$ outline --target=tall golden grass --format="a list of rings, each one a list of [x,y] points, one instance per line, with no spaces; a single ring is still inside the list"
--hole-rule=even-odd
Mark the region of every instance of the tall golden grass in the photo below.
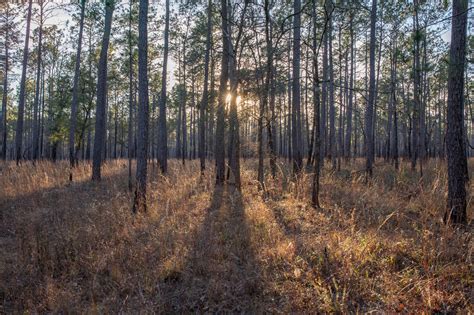
[[[0,312],[132,313],[137,311],[165,313],[210,312],[265,312],[278,313],[301,312],[407,312],[411,313],[456,312],[474,312],[474,283],[472,223],[464,228],[446,227],[442,222],[446,191],[446,172],[442,161],[434,160],[427,162],[422,179],[404,163],[398,171],[378,160],[373,181],[364,184],[362,161],[356,161],[336,172],[324,169],[321,185],[322,210],[309,207],[311,174],[307,173],[295,183],[291,181],[288,166],[281,162],[277,178],[268,177],[265,192],[259,191],[256,179],[256,161],[246,161],[243,166],[243,191],[241,195],[230,188],[215,188],[212,168],[200,177],[198,162],[187,162],[186,166],[171,160],[169,176],[163,177],[150,163],[149,213],[134,215],[130,212],[132,194],[127,191],[127,161],[108,161],[104,166],[102,182],[90,182],[90,165],[82,163],[74,171],[74,183],[68,183],[68,163],[39,162],[36,166],[26,163],[18,167],[9,163],[0,164]],[[472,221],[474,184],[471,180],[468,216]],[[471,159],[470,174],[473,178],[474,163]]]

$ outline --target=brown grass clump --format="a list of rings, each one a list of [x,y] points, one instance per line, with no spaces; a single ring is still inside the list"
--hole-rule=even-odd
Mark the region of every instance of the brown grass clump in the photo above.
[[[246,161],[243,166],[243,191],[240,195],[231,187],[215,188],[212,168],[201,179],[197,161],[185,165],[171,160],[170,174],[165,178],[150,164],[149,213],[135,215],[131,213],[131,194],[127,189],[127,162],[118,160],[105,163],[102,182],[90,182],[90,165],[81,163],[74,173],[75,182],[69,184],[67,163],[39,162],[36,166],[26,163],[19,167],[5,162],[0,167],[0,312],[132,313],[136,311],[166,313],[211,312],[240,313],[390,312],[427,313],[474,312],[474,284],[472,224],[462,228],[447,228],[441,221],[445,203],[446,175],[442,161],[428,161],[421,179],[404,163],[398,172],[379,160],[374,178],[366,186],[362,173],[363,161],[356,161],[336,172],[324,169],[322,181],[322,209],[316,210],[309,206],[311,173],[306,173],[297,183],[291,182],[287,165],[280,164],[278,178],[272,179],[268,174],[265,194],[257,189],[255,160]],[[468,217],[472,219],[474,204],[471,198],[468,205]],[[471,159],[470,174],[473,178],[474,163]],[[472,195],[474,183],[471,179],[470,190]]]

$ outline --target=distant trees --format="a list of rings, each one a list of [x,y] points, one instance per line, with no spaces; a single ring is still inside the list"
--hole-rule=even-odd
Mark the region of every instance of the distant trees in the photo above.
[[[469,180],[468,176],[466,152],[465,150],[464,115],[464,75],[466,51],[467,14],[468,0],[453,0],[451,36],[449,59],[448,82],[447,127],[446,135],[448,174],[448,192],[445,222],[460,223],[467,223],[467,217],[466,184]]]
[[[2,160],[6,160],[7,156],[8,125],[7,124],[8,105],[9,85],[9,75],[11,59],[10,52],[18,42],[18,25],[17,18],[19,14],[18,7],[7,2],[3,5],[2,14],[0,18],[0,30],[3,35],[4,50],[3,67],[3,82],[1,82],[2,86],[2,102],[0,114],[0,140],[1,146],[0,157]]]

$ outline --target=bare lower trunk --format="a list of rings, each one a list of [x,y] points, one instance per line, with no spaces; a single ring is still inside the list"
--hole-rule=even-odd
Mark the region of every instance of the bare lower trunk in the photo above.
[[[167,142],[167,129],[166,106],[166,98],[167,72],[168,52],[169,30],[169,18],[170,12],[169,5],[169,0],[166,0],[166,16],[165,20],[164,43],[163,70],[162,71],[162,83],[160,100],[160,104],[159,127],[159,135],[160,139],[159,143],[158,154],[159,165],[162,173],[166,174],[167,172],[168,147]]]
[[[148,78],[148,68],[147,57],[148,47],[147,32],[148,10],[148,0],[140,0],[139,17],[138,61],[139,96],[138,117],[137,157],[136,180],[135,194],[134,199],[133,212],[146,212],[147,208],[146,200],[147,180],[148,137],[149,111]],[[167,83],[164,80],[164,85]]]
[[[227,42],[226,35],[228,28],[227,0],[221,0],[221,9],[222,23],[221,27],[222,35],[223,49],[221,66],[221,70],[219,90],[219,98],[217,110],[216,133],[215,150],[216,172],[216,185],[222,185],[225,180],[225,140],[224,136],[225,130],[225,105],[227,94],[228,69],[229,59],[229,47]]]
[[[212,1],[210,0],[208,2],[208,13],[206,43],[205,61],[204,76],[204,86],[202,98],[202,101],[200,105],[199,130],[199,149],[200,165],[201,173],[203,173],[205,169],[205,163],[206,155],[205,150],[206,146],[205,139],[206,141],[205,132],[205,115],[208,105],[209,98],[208,91],[209,65],[211,44],[212,22]]]
[[[465,147],[464,126],[463,114],[464,108],[464,76],[466,49],[467,7],[467,0],[454,0],[453,3],[450,56],[448,75],[448,97],[447,120],[446,143],[447,147],[448,181],[448,192],[446,212],[444,218],[445,222],[460,223],[467,223],[467,214],[466,210],[467,206],[467,196],[466,185],[469,179],[468,177],[467,162]]]
[[[114,0],[106,0],[106,9],[104,31],[98,69],[96,117],[93,156],[92,180],[101,180],[101,168],[103,156],[103,150],[105,141],[106,123],[106,112],[107,90],[107,66],[108,50],[114,6]]]
[[[367,104],[365,119],[365,144],[366,166],[366,176],[372,177],[373,170],[373,166],[374,152],[373,121],[375,98],[375,27],[377,15],[377,0],[373,0],[371,14],[370,42],[370,64],[369,68],[370,73],[369,78],[369,96]]]
[[[301,36],[301,0],[294,0],[293,35],[293,67],[292,90],[293,97],[292,100],[292,146],[293,170],[296,176],[302,169],[302,142],[301,125],[300,94],[300,60],[301,42],[300,44]]]

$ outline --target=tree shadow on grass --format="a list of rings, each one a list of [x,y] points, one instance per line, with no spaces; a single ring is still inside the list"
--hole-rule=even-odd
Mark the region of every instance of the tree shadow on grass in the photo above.
[[[241,194],[230,187],[224,187],[216,186],[212,196],[210,207],[206,209],[207,213],[200,230],[196,234],[193,240],[193,247],[189,252],[180,271],[170,273],[165,279],[159,291],[163,292],[164,313],[209,312],[213,313],[230,312],[255,312],[261,286],[259,271],[251,246],[249,231],[245,217],[245,209]]]

